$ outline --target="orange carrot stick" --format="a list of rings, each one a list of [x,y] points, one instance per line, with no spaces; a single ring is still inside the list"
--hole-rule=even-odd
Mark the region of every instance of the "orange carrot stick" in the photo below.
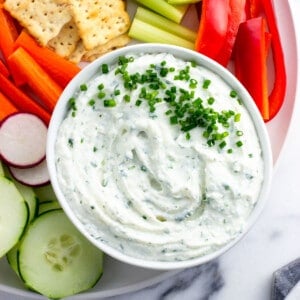
[[[0,91],[0,122],[8,116],[13,113],[17,112],[18,110]]]
[[[5,77],[9,77],[9,72],[7,68],[4,64],[0,58],[0,73],[4,75]]]
[[[38,97],[39,97],[47,111],[51,113],[55,107],[56,103],[62,92],[62,89],[28,53],[22,48],[20,47],[12,53],[9,58],[9,64],[12,70],[17,73],[24,78],[29,86]]]
[[[3,55],[5,61],[7,61],[9,55],[13,52],[14,48],[14,43],[17,38],[18,34],[17,30],[14,24],[12,17],[0,6],[0,49]]]
[[[41,118],[48,125],[51,117],[49,113],[47,112],[33,100],[25,94],[19,89],[8,79],[3,75],[0,72],[0,92],[2,92],[11,102],[15,107],[21,111],[35,114]]]
[[[15,49],[18,47],[23,47],[53,79],[64,88],[70,80],[80,71],[79,67],[73,63],[61,57],[51,50],[45,47],[39,46],[37,42],[24,30],[23,30],[15,42]]]

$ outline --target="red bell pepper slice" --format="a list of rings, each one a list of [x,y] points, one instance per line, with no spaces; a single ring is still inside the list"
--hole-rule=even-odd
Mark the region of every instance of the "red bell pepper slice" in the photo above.
[[[217,61],[224,66],[227,66],[231,57],[238,30],[240,23],[244,22],[246,19],[245,9],[246,5],[246,0],[230,0],[229,7],[230,5],[230,12],[228,18],[228,23],[227,32],[224,44],[220,53],[219,52],[219,57]]]
[[[265,19],[261,17],[257,17],[248,20],[240,25],[235,44],[235,72],[236,76],[246,88],[253,98],[265,121],[269,120],[268,80],[267,79],[267,59],[269,39],[269,35],[266,34],[266,23]]]
[[[224,66],[227,66],[231,56],[238,28],[240,23],[245,20],[245,12],[246,0],[202,0],[202,10],[198,34],[196,41],[195,48],[197,51],[215,60]]]
[[[195,44],[195,50],[217,61],[222,48],[226,38],[228,25],[228,17],[230,9],[229,4],[229,0],[202,0],[202,7],[201,16],[198,33]]]
[[[260,16],[261,16],[262,12],[262,5],[261,0],[247,0],[246,5],[246,13],[247,19],[254,18]]]
[[[273,57],[275,78],[273,88],[269,96],[269,120],[275,117],[279,111],[284,101],[286,90],[286,72],[285,67],[284,56],[279,33],[273,8],[272,4],[270,0],[261,0],[264,13],[266,17],[268,27],[270,32],[272,36],[272,40],[271,44]]]

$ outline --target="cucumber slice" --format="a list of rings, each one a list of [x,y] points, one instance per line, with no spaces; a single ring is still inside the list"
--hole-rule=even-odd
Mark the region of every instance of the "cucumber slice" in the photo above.
[[[9,251],[6,255],[7,260],[9,264],[15,273],[20,277],[18,266],[18,254],[20,243],[19,241],[10,251],[9,249]]]
[[[61,207],[58,201],[46,201],[41,203],[40,204],[38,210],[38,214],[41,215],[41,214],[51,210],[53,210],[61,208]]]
[[[51,185],[52,184],[48,184],[48,185],[40,187],[33,188],[38,198],[40,203],[43,202],[51,200],[53,201],[57,201],[57,198],[55,194]]]
[[[47,212],[36,218],[27,229],[19,249],[19,259],[18,257],[20,275],[27,287],[40,293],[49,298],[55,299],[69,296],[84,291],[94,286],[101,277],[103,268],[103,253],[88,241],[74,226],[69,220],[62,210],[58,209]]]
[[[38,208],[38,201],[37,197],[34,192],[34,190],[30,187],[22,184],[13,179],[12,179],[16,187],[19,191],[28,205],[29,209],[29,222],[30,222],[37,216]]]
[[[4,175],[13,182],[16,187],[24,199],[27,203],[29,210],[29,222],[30,222],[37,216],[38,210],[38,200],[35,192],[33,188],[22,184],[13,178],[7,166],[3,164]]]
[[[4,171],[3,166],[1,160],[0,162],[0,176],[4,176]]]
[[[0,179],[0,257],[6,254],[20,239],[26,227],[28,220],[29,212],[27,204],[24,200],[22,196],[12,181],[5,177],[1,176]]]

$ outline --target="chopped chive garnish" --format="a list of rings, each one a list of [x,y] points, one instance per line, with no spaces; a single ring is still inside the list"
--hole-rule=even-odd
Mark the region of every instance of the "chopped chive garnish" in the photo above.
[[[211,80],[207,79],[206,78],[203,82],[202,88],[204,89],[208,89],[209,85],[211,84]]]
[[[130,102],[130,98],[131,99],[129,95],[125,94],[127,95],[124,95],[123,100],[126,102]]]
[[[104,107],[115,107],[116,105],[116,101],[113,99],[106,99],[108,100],[104,100],[103,105],[104,103]]]
[[[120,95],[121,91],[119,90],[115,90],[114,93],[115,97],[116,96]]]
[[[105,98],[106,95],[105,92],[99,92],[97,95],[98,100],[99,99],[101,99]]]
[[[240,121],[241,115],[240,113],[236,114],[235,114],[234,118],[234,122],[239,122]]]
[[[140,106],[142,102],[140,99],[138,99],[135,104],[136,106]]]
[[[241,147],[243,145],[242,141],[237,141],[236,144],[237,147]]]
[[[88,89],[86,84],[81,84],[80,86],[80,90],[83,91],[87,91],[87,89]]]
[[[197,80],[193,79],[190,79],[190,83],[189,86],[191,89],[195,89],[196,88],[198,83]]]
[[[243,132],[239,130],[237,131],[236,132],[237,137],[238,136],[242,136],[243,134]]]
[[[233,153],[233,150],[231,148],[227,150],[228,155],[229,154]]]
[[[104,84],[102,83],[100,84],[99,84],[97,88],[99,89],[97,90],[103,90],[104,88]]]
[[[187,132],[186,135],[186,139],[189,140],[190,140],[191,136],[189,132]]]
[[[109,72],[109,68],[107,64],[102,64],[101,66],[101,70],[103,74],[107,74]]]
[[[234,98],[237,97],[237,91],[233,90],[231,90],[230,93],[230,97]]]
[[[95,100],[94,99],[90,99],[88,103],[88,105],[93,106],[95,105]]]
[[[220,148],[222,149],[227,145],[225,141],[222,141],[219,145]]]
[[[170,123],[174,125],[174,124],[178,124],[178,118],[175,116],[171,116],[170,119]]]
[[[207,100],[208,104],[211,105],[214,103],[215,99],[213,97],[209,97]]]

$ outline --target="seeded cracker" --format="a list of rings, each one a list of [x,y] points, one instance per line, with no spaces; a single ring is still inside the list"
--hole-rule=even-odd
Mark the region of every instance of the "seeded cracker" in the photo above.
[[[124,1],[120,0],[64,0],[64,3],[69,3],[70,10],[76,24],[85,49],[90,50],[98,46],[106,43],[110,40],[126,32],[130,25],[130,21],[129,16],[125,9]]]
[[[59,55],[63,57],[68,57],[75,49],[77,44],[80,39],[77,28],[73,20],[71,20],[71,21],[64,25],[58,35],[49,41],[48,46],[51,49]]]
[[[46,46],[47,43],[59,33],[64,24],[65,24],[71,20],[71,16],[69,12],[63,5],[59,4],[52,0],[6,0],[4,4],[4,8],[15,18],[19,21],[21,25],[27,29],[39,42],[41,45]]]
[[[130,41],[130,39],[127,34],[123,34],[121,35],[116,37],[104,44],[94,48],[94,49],[87,51],[84,54],[82,58],[83,61],[90,62],[94,60],[104,54],[111,51],[124,46],[128,44]]]

